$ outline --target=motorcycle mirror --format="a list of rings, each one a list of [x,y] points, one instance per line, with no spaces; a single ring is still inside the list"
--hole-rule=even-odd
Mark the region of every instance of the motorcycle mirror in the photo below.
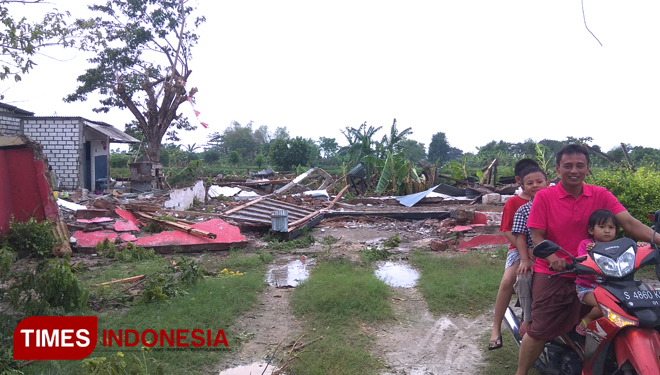
[[[655,212],[653,222],[653,227],[656,232],[658,232],[660,228],[660,210],[659,210]]]
[[[533,254],[538,258],[544,259],[561,249],[558,245],[553,242],[549,240],[544,240],[535,246],[533,250]]]

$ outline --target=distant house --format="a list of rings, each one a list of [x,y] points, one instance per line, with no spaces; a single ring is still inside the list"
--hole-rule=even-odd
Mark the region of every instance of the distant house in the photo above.
[[[93,121],[80,117],[54,116],[37,116],[33,113],[8,104],[0,103],[0,133],[6,136],[25,134],[42,145],[44,154],[48,159],[48,163],[56,174],[60,183],[60,188],[73,189],[85,188],[94,191],[106,187],[109,181],[109,165],[110,143],[140,143],[140,141],[126,134],[109,124],[103,122]]]

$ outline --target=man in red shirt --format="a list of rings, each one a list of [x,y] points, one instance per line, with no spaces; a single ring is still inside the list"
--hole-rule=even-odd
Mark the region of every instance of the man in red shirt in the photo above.
[[[556,186],[540,191],[536,196],[527,224],[531,229],[534,246],[546,239],[551,240],[576,257],[579,242],[587,237],[586,231],[588,218],[595,209],[607,209],[614,213],[622,228],[631,236],[641,241],[650,241],[653,234],[653,230],[632,217],[629,213],[607,189],[582,183],[589,170],[589,154],[583,146],[572,144],[559,149],[556,158],[556,170],[562,181]],[[574,276],[568,275],[549,279],[547,275],[565,270],[568,257],[560,251],[544,260],[538,258],[535,266],[532,291],[532,322],[521,344],[517,371],[516,375],[525,375],[542,351],[546,341],[572,330],[590,307],[581,304],[575,292]],[[660,236],[656,236],[655,243],[660,245]],[[550,264],[555,272],[547,269]]]

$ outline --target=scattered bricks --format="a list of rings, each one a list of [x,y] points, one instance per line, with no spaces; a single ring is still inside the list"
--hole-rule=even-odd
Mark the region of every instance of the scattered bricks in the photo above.
[[[496,193],[492,193],[490,194],[486,194],[482,196],[482,204],[497,204],[501,203],[501,195]]]
[[[447,228],[452,227],[456,225],[456,220],[451,218],[446,218],[448,219],[445,219],[440,223],[442,227]]]
[[[446,250],[448,246],[446,243],[439,241],[432,241],[430,244],[430,249],[434,251],[444,251]]]
[[[459,223],[465,223],[470,222],[473,220],[474,216],[474,210],[468,210],[464,208],[460,208],[456,210],[456,221]]]
[[[110,211],[106,210],[90,209],[83,209],[85,210],[80,210],[76,211],[76,218],[79,219],[90,219],[98,217],[106,217],[110,215]]]
[[[499,225],[473,225],[473,229],[475,233],[486,234],[498,234],[500,233],[499,229]]]

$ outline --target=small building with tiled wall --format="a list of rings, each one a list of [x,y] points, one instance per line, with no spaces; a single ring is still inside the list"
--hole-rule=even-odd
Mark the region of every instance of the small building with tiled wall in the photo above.
[[[60,189],[75,189],[86,188],[93,192],[108,186],[109,178],[109,167],[110,143],[139,143],[140,141],[126,134],[109,124],[103,122],[93,121],[80,117],[50,116],[45,117],[37,116],[33,113],[8,104],[0,103],[0,133],[6,136],[24,134],[42,145],[44,154],[47,158],[50,166],[58,179]]]

